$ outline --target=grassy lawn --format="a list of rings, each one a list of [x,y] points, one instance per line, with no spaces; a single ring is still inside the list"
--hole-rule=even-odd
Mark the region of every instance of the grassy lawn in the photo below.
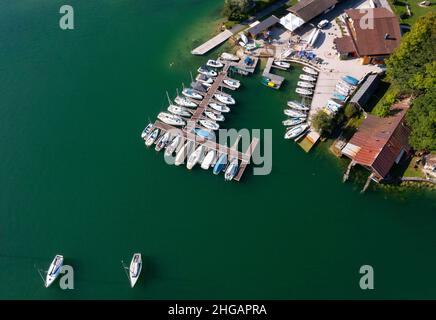
[[[400,19],[400,23],[405,24],[412,26],[420,16],[422,16],[431,11],[436,11],[436,4],[434,0],[430,1],[432,6],[426,7],[422,7],[418,4],[423,0],[389,0],[391,6],[397,15]],[[406,6],[408,3],[410,10],[412,14],[409,18],[407,15],[407,11]]]
[[[404,177],[414,177],[425,178],[425,176],[421,169],[420,165],[416,168],[414,168],[417,159],[418,161],[419,157],[413,157],[403,174]]]

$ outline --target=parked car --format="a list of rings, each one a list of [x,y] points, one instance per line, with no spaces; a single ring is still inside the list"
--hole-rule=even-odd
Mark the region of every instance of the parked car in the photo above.
[[[322,29],[326,27],[329,23],[329,21],[327,20],[324,20],[320,21],[318,25],[317,25],[319,29]]]

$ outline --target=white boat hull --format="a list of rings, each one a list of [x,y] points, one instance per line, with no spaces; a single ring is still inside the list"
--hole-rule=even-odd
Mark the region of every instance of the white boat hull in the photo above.
[[[141,273],[142,269],[142,258],[140,253],[135,253],[137,254],[134,254],[130,264],[129,271],[129,275],[130,283],[132,288],[134,287]]]
[[[62,255],[56,255],[51,264],[47,272],[47,274],[45,282],[45,287],[48,288],[56,279],[59,275],[62,267],[64,259]]]

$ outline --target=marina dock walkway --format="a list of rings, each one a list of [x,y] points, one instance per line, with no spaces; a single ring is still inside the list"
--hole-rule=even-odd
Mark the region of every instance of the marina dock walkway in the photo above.
[[[266,66],[263,72],[263,76],[270,79],[276,86],[277,89],[279,89],[283,83],[285,79],[285,78],[271,73],[271,69],[273,66],[274,58],[269,58],[267,61]]]
[[[229,30],[225,30],[201,45],[193,50],[192,51],[191,53],[195,55],[203,55],[227,40],[232,36],[233,36],[233,32]]]

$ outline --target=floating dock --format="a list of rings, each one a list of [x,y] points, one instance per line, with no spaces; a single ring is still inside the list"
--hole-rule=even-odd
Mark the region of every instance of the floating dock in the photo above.
[[[267,61],[266,66],[263,72],[263,76],[267,78],[276,85],[275,89],[280,89],[281,86],[285,80],[285,78],[281,76],[276,75],[271,73],[271,69],[273,66],[274,58],[269,58]]]
[[[191,51],[192,54],[197,55],[203,55],[211,50],[216,47],[223,43],[230,38],[233,34],[234,33],[229,30],[225,30],[209,40],[198,47]]]

